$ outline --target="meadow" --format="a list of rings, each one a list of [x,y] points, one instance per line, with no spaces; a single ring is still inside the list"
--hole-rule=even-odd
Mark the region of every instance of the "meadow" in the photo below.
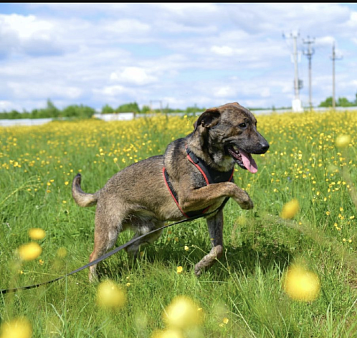
[[[125,252],[120,252],[104,261],[100,268],[101,278],[113,281],[123,300],[118,307],[102,306],[98,301],[98,283],[89,284],[87,269],[53,284],[33,289],[0,295],[0,338],[7,338],[16,320],[19,328],[25,327],[18,337],[141,337],[145,338],[220,337],[322,337],[357,337],[357,282],[356,189],[357,177],[356,158],[357,112],[307,112],[299,114],[289,113],[257,116],[259,130],[270,143],[270,149],[265,155],[254,155],[259,171],[254,174],[237,168],[234,182],[249,193],[255,205],[254,210],[244,211],[230,199],[225,208],[225,256],[199,278],[194,277],[193,267],[211,247],[205,221],[201,219],[168,228],[155,244],[141,248],[140,258],[131,265]],[[95,208],[79,208],[71,198],[71,182],[76,173],[82,173],[82,187],[87,193],[100,189],[114,173],[130,164],[164,152],[168,142],[192,132],[194,117],[158,117],[128,121],[103,122],[94,119],[68,122],[52,122],[42,126],[1,128],[0,136],[0,290],[38,283],[55,278],[86,264],[93,247],[93,237]],[[293,299],[284,289],[284,277],[289,266],[299,264],[318,277],[321,288],[315,298],[306,301]],[[191,325],[174,327],[166,319],[177,296],[185,296],[190,312]],[[37,242],[43,251],[39,256],[29,261],[19,259],[19,247],[28,242]],[[289,220],[282,216],[283,206],[293,200],[298,201],[299,209]],[[30,240],[29,229],[42,228],[46,236]],[[119,235],[117,245],[125,243],[133,236],[128,232]]]

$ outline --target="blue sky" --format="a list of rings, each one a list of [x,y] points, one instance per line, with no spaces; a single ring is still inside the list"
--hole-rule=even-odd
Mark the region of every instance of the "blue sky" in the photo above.
[[[282,37],[282,33],[300,32],[299,51],[303,46],[301,38],[315,37],[315,53],[312,59],[312,78],[313,104],[317,105],[327,97],[332,95],[332,44],[335,40],[337,54],[344,57],[336,63],[336,97],[346,97],[353,101],[357,92],[357,4],[345,3],[287,3],[283,4],[235,3],[156,3],[80,4],[76,3],[12,4],[1,3],[0,8],[0,111],[15,109],[22,111],[45,106],[47,99],[51,99],[60,108],[73,104],[84,104],[99,109],[106,104],[116,107],[122,104],[135,101],[141,106],[152,103],[177,109],[195,105],[208,108],[235,101],[247,107],[273,107],[290,106],[294,95],[294,66],[291,61],[292,43]],[[305,84],[299,95],[304,105],[308,105],[308,60],[303,54],[299,63],[299,77]]]

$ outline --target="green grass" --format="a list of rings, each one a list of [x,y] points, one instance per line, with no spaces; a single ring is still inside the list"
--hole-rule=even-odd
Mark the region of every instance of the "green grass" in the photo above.
[[[161,315],[176,295],[185,295],[195,300],[204,311],[204,322],[198,330],[186,333],[186,337],[357,337],[356,294],[356,208],[351,197],[356,179],[356,117],[351,113],[284,114],[258,117],[258,127],[272,147],[265,156],[255,156],[259,169],[256,176],[239,169],[235,174],[235,182],[248,191],[256,207],[252,211],[243,211],[230,199],[225,209],[225,256],[198,279],[194,276],[193,266],[211,249],[204,219],[182,224],[166,230],[156,244],[142,248],[142,257],[132,267],[123,251],[109,258],[98,268],[102,279],[111,278],[127,291],[127,305],[120,310],[103,310],[96,305],[97,284],[89,284],[87,270],[47,286],[0,296],[0,321],[4,322],[20,316],[26,316],[32,324],[34,337],[150,337],[155,330],[166,328]],[[93,192],[101,188],[114,173],[133,162],[163,152],[171,140],[191,132],[193,120],[160,117],[155,119],[107,123],[96,121],[66,123],[58,122],[39,127],[4,128],[0,130],[0,289],[39,283],[52,279],[86,264],[93,247],[93,237],[95,208],[80,208],[72,201],[70,187],[74,175],[80,170],[83,176],[82,186],[85,191]],[[314,302],[300,302],[289,299],[282,287],[282,277],[288,266],[294,262],[302,262],[319,276],[321,283],[321,294]],[[46,231],[46,237],[39,241],[43,251],[39,259],[19,264],[15,250],[22,244],[29,242],[28,229],[40,227]],[[297,197],[301,210],[292,221],[285,221],[279,217],[283,204]],[[351,135],[350,147],[337,149],[334,143],[339,133]],[[119,236],[118,245],[128,241],[132,234],[124,233]],[[64,246],[69,254],[64,258],[59,258],[56,251]],[[178,266],[184,267],[180,275],[176,270]]]

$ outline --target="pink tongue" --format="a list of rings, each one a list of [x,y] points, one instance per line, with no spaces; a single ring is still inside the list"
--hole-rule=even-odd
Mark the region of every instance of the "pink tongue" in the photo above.
[[[242,157],[243,163],[246,169],[252,173],[256,173],[258,171],[257,166],[255,161],[250,154],[248,154],[241,150],[239,150],[240,153]]]

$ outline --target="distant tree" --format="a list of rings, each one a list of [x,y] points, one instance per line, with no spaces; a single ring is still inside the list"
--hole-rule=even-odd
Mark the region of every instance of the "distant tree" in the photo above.
[[[141,113],[147,114],[148,113],[151,111],[150,107],[148,105],[144,105],[141,110]]]
[[[80,105],[70,105],[63,109],[63,110],[60,115],[62,117],[81,118],[88,118],[92,117],[95,113],[95,109],[92,108],[88,106]]]
[[[33,109],[31,112],[31,118],[38,119],[36,118],[41,118],[45,117],[44,115],[44,111],[41,109]]]
[[[118,112],[130,112],[139,113],[140,111],[140,109],[137,103],[135,102],[131,103],[129,103],[121,105],[115,110]]]
[[[344,107],[349,107],[354,105],[354,103],[349,101],[347,98],[343,97],[342,98],[338,98],[337,102],[337,106]]]
[[[43,112],[42,113],[43,117],[58,117],[60,115],[60,111],[53,103],[49,98],[47,101],[47,107],[43,109],[42,108]]]
[[[332,107],[332,96],[329,97],[325,99],[327,100],[321,102],[319,105],[319,107]]]
[[[21,113],[17,112],[19,111],[13,110],[11,112],[10,110],[9,117],[11,119],[20,119],[21,117]]]
[[[115,112],[115,111],[112,107],[107,104],[106,105],[102,107],[102,109],[101,113],[104,114],[111,114]]]
[[[186,113],[189,113],[187,114],[192,113],[201,112],[205,110],[205,108],[200,108],[196,106],[198,105],[196,105],[192,107],[187,107],[186,109]]]
[[[350,102],[346,97],[340,97],[336,100],[335,105],[337,107],[348,107],[352,106],[357,105],[357,93],[355,101]],[[330,96],[324,101],[322,101],[319,105],[319,107],[332,107],[332,96]]]

